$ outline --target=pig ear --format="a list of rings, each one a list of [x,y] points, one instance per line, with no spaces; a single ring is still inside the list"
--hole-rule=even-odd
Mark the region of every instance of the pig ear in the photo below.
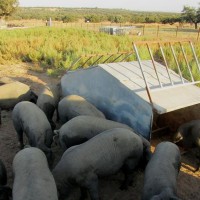
[[[53,132],[53,136],[59,135],[59,130],[54,130]]]
[[[59,134],[53,136],[53,140],[56,146],[60,145],[59,144]]]

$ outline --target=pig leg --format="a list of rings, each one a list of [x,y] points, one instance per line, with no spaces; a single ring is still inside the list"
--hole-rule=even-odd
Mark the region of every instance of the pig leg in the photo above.
[[[23,149],[24,148],[23,139],[23,132],[19,134],[18,132],[18,138],[20,149]]]
[[[56,107],[56,122],[59,122],[60,119],[58,111],[58,107]]]
[[[23,149],[24,148],[23,137],[23,131],[21,127],[20,128],[16,128],[17,135],[18,137],[19,145],[20,149]]]
[[[10,187],[6,186],[0,186],[0,199],[3,200],[12,199],[12,189]]]
[[[87,198],[87,189],[83,187],[79,188],[81,189],[81,196],[79,200],[83,200]]]
[[[133,183],[133,173],[128,172],[124,172],[125,177],[123,182],[122,183],[120,187],[121,190],[127,190],[129,185],[130,187]]]
[[[199,171],[200,167],[200,156],[196,156],[197,160],[197,166],[195,170],[194,169],[194,173],[198,171]]]
[[[81,198],[81,199],[85,198],[86,193],[83,189],[83,188],[87,188],[90,196],[91,200],[99,200],[98,187],[98,178],[96,174],[91,173],[89,174],[88,174],[83,183],[82,186],[81,193],[82,191]]]
[[[137,166],[138,164],[138,160],[136,159],[128,159],[125,163],[123,167],[122,166],[122,170],[125,176],[124,180],[121,185],[120,188],[122,190],[127,190],[128,188],[128,186],[132,185],[133,181],[133,174],[134,170]]]

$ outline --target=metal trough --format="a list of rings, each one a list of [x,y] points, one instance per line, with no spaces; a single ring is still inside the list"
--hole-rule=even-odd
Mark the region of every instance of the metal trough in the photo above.
[[[119,55],[114,58],[115,62],[109,60],[113,56],[108,54],[102,55],[98,55],[91,66],[85,69],[81,69],[74,71],[69,71],[62,77],[61,82],[63,95],[66,96],[70,94],[77,94],[82,96],[92,103],[105,114],[108,119],[124,123],[130,126],[139,134],[140,134],[149,140],[151,137],[153,114],[153,110],[159,114],[161,114],[179,109],[185,107],[200,103],[200,89],[195,85],[200,83],[199,76],[194,75],[193,73],[199,73],[200,71],[198,59],[193,44],[190,42],[184,42],[184,46],[181,42],[173,42],[175,43],[165,42],[160,43],[156,42],[150,44],[153,45],[157,45],[159,49],[155,51],[161,57],[154,57],[155,48],[152,50],[148,42],[135,44],[133,44],[134,52],[118,53]],[[149,56],[145,59],[141,58],[138,46],[144,46],[149,54]],[[171,53],[174,60],[175,66],[169,66],[167,58],[164,54]],[[192,60],[187,58],[185,51],[185,45],[189,45],[192,56]],[[95,57],[91,55],[81,64],[81,68],[86,66],[89,61]],[[180,54],[183,55],[185,66],[183,67],[179,60]],[[71,68],[82,60],[83,57],[74,62]],[[130,57],[135,57],[137,61],[130,61]],[[185,77],[183,70],[187,70],[188,76]],[[110,58],[102,60],[106,55]],[[122,57],[129,58],[129,60],[121,59]],[[110,63],[106,63],[106,61],[111,61]],[[193,65],[190,64],[192,61]],[[178,53],[176,52],[178,48]]]

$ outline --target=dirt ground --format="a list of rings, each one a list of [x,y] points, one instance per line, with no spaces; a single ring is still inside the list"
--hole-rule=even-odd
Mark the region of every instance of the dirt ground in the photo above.
[[[129,187],[128,191],[121,191],[119,188],[120,184],[123,179],[123,176],[120,172],[116,175],[111,176],[100,179],[99,184],[99,188],[100,192],[101,200],[129,200],[133,199],[137,200],[141,199],[141,195],[143,187],[144,170],[137,170],[134,175],[134,181],[133,185]],[[195,200],[200,199],[200,171],[193,173],[193,171],[196,166],[196,159],[193,152],[191,151],[186,154],[182,156],[182,163],[181,170],[178,177],[177,186],[177,192],[179,197],[183,200]],[[2,159],[7,169],[8,177],[8,185],[12,187],[13,181],[12,166],[12,162],[15,155],[19,150],[18,145],[16,134],[12,123],[11,116],[12,111],[6,111],[2,110],[2,125],[0,125],[0,159]],[[59,80],[59,78],[48,77],[45,73],[41,72],[34,72],[30,70],[30,66],[17,64],[19,65],[5,66],[0,66],[0,77],[9,77],[22,82],[28,85],[38,94],[39,94],[45,84],[52,83],[57,83]],[[153,152],[156,146],[160,141],[170,140],[170,134],[168,130],[164,132],[160,132],[152,135],[151,146]],[[57,146],[53,146],[53,151],[57,156],[56,163],[61,155]],[[70,199],[74,200],[78,199],[79,192],[76,191],[72,195]],[[174,124],[172,120],[171,124]],[[163,121],[165,120],[161,119]]]

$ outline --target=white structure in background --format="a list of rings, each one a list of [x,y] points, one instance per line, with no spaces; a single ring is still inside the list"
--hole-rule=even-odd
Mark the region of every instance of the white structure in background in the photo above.
[[[49,20],[46,21],[46,26],[52,26],[52,21],[50,16]]]
[[[109,33],[107,34],[114,35],[126,35],[130,33],[132,29],[137,28],[134,26],[120,26],[122,27],[116,26],[103,26],[101,27],[100,27],[99,31],[102,32]]]

